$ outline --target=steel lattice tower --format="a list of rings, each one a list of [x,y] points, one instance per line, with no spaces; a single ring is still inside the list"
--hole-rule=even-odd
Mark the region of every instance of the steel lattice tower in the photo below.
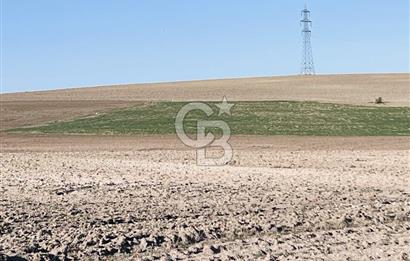
[[[303,47],[302,59],[301,74],[304,75],[314,75],[315,73],[312,48],[311,39],[311,32],[312,22],[310,19],[310,12],[307,6],[307,4],[305,4],[305,8],[303,9],[301,13],[302,17],[301,23],[302,27]]]

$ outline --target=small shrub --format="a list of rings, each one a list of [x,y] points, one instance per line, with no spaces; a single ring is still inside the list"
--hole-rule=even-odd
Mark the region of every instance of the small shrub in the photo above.
[[[382,97],[378,97],[377,99],[376,97],[375,103],[378,104],[383,104],[383,102]]]

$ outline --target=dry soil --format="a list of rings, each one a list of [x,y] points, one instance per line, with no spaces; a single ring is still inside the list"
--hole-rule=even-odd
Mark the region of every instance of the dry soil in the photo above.
[[[183,146],[174,136],[130,136],[124,137],[3,135],[0,185],[0,251],[3,255],[30,258],[88,258],[141,259],[244,260],[290,260],[294,259],[355,260],[365,259],[408,260],[410,253],[410,194],[409,137],[380,137],[234,137],[231,142],[234,148],[234,162],[224,167],[200,167],[195,164],[195,151]]]
[[[1,144],[0,187],[0,261],[9,257],[19,257],[37,260],[74,258],[85,260],[105,259],[170,260],[182,259],[203,260],[290,260],[294,259],[319,260],[410,260],[410,137],[233,137],[234,162],[222,167],[200,167],[195,164],[195,151],[182,145],[174,136],[113,136],[13,135],[0,133]],[[387,103],[380,106],[410,106],[409,74],[386,74],[382,75],[351,75],[307,77],[282,77],[117,86],[1,95],[1,129],[39,124],[103,112],[110,109],[153,100],[219,100],[226,94],[230,100],[303,100],[368,105],[381,95]]]

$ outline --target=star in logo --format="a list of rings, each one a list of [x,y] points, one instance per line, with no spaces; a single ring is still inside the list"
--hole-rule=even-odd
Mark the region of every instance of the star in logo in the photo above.
[[[227,99],[226,96],[224,96],[222,102],[222,103],[215,105],[219,108],[219,112],[218,116],[221,116],[222,114],[226,114],[230,116],[231,116],[231,111],[230,111],[234,105],[235,104],[230,104]]]

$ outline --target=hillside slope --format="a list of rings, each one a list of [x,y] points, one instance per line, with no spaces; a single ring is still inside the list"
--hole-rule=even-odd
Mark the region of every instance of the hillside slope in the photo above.
[[[220,101],[224,95],[231,101],[271,101],[275,100],[298,101],[312,101],[361,105],[372,105],[376,97],[382,97],[386,103],[382,106],[410,106],[410,74],[365,74],[361,75],[331,75],[306,77],[298,76],[248,78],[148,84],[136,84],[96,87],[66,89],[46,91],[0,94],[1,104],[1,129],[41,124],[52,121],[68,120],[81,116],[93,114],[117,108],[125,107],[148,101]]]
[[[67,89],[48,91],[5,94],[1,95],[2,100],[6,101],[25,100],[95,100],[150,101],[157,100],[166,101],[219,100],[225,95],[231,100],[251,101],[266,100],[283,100],[316,101],[355,104],[367,104],[381,95],[390,105],[401,106],[409,105],[410,95],[410,74],[370,74],[368,75],[333,75],[306,77],[297,76],[249,78],[214,80],[182,82],[149,84],[135,84],[111,86]]]

